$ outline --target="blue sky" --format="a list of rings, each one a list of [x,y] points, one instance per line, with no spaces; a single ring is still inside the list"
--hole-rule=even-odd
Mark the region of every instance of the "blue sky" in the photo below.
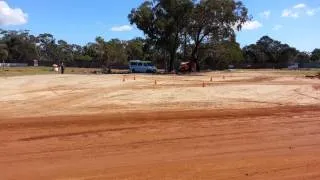
[[[58,39],[62,39],[66,40],[70,43],[78,43],[83,45],[88,42],[92,42],[96,36],[102,36],[107,40],[113,38],[117,38],[125,40],[144,35],[140,31],[130,26],[127,17],[132,8],[139,6],[144,0],[94,0],[90,1],[76,0],[12,0],[0,1],[0,27],[4,29],[27,29],[36,34],[47,32],[52,34]],[[264,35],[268,35],[274,38],[304,51],[311,51],[315,48],[320,48],[320,0],[243,0],[253,18],[251,22],[247,23],[242,31],[238,33],[237,40],[243,46],[254,43]]]

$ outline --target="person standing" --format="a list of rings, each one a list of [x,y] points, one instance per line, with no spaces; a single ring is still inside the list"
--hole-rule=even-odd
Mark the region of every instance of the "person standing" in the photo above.
[[[63,61],[60,65],[60,68],[61,74],[64,74],[65,67]]]

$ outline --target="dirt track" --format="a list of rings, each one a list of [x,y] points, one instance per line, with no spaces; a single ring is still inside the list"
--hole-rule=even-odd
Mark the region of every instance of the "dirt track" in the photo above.
[[[76,76],[34,76],[0,79],[1,84],[6,83],[6,88],[0,87],[1,114],[0,121],[0,179],[57,179],[61,180],[78,179],[245,179],[320,179],[320,96],[317,81],[273,75],[266,76],[259,73],[237,74],[233,73],[224,78],[219,74],[207,74],[199,76],[182,77],[160,76],[137,76],[135,82],[129,75],[124,83],[121,76],[84,76],[80,78]],[[201,87],[204,81],[207,87]],[[208,81],[213,75],[213,82]],[[158,85],[153,85],[156,78]]]

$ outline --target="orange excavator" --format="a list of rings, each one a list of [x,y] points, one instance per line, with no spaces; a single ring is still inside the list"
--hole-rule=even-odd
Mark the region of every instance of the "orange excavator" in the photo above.
[[[187,61],[189,62],[181,62],[179,69],[179,72],[183,73],[192,72],[196,72],[196,64],[191,61]]]

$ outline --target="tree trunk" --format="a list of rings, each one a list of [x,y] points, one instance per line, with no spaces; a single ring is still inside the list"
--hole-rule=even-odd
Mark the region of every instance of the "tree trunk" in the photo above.
[[[196,65],[196,71],[199,72],[200,72],[200,64],[198,59],[195,61]]]
[[[200,72],[200,64],[197,56],[199,45],[199,43],[196,43],[194,50],[193,48],[192,56],[192,60],[191,58],[192,63],[195,63],[196,65],[196,71],[199,72]]]
[[[183,54],[184,52],[184,59],[188,58],[187,57],[187,34],[185,31],[184,36],[184,47],[183,52],[184,50]]]
[[[168,71],[169,73],[173,71],[174,69],[175,55],[175,51],[173,51],[171,52],[170,53],[169,67]]]

